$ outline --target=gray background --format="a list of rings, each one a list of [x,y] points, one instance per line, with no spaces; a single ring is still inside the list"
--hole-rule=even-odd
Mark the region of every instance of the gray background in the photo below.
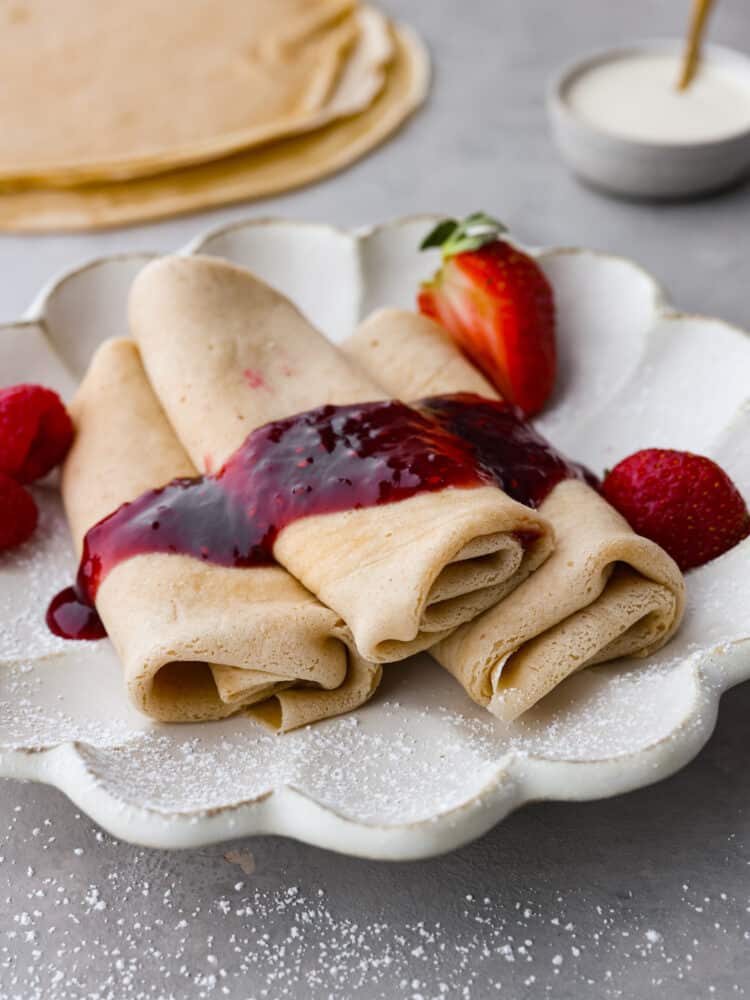
[[[577,998],[730,998],[750,992],[750,866],[748,813],[750,686],[726,695],[717,732],[697,761],[671,780],[629,796],[586,805],[542,804],[524,809],[478,842],[446,857],[416,864],[370,864],[271,837],[183,853],[149,852],[112,841],[52,789],[4,782],[0,822],[0,1000],[167,997],[296,998]],[[664,283],[680,306],[747,325],[749,186],[697,203],[655,207],[612,201],[581,187],[566,174],[548,140],[543,107],[544,85],[555,68],[587,49],[649,35],[680,33],[689,3],[638,0],[616,4],[593,0],[422,0],[389,0],[382,5],[418,28],[432,47],[436,77],[428,106],[394,139],[348,172],[286,197],[141,228],[95,235],[0,239],[0,319],[14,319],[49,276],[88,257],[129,248],[169,250],[203,229],[251,212],[356,224],[423,210],[457,212],[483,208],[502,217],[525,242],[582,244],[636,257]],[[750,11],[745,0],[722,0],[712,25],[713,39],[750,50]]]

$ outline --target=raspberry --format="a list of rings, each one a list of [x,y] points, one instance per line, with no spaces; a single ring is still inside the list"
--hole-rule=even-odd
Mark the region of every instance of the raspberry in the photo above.
[[[635,531],[655,541],[673,557],[682,570],[700,566],[729,550],[750,534],[750,515],[746,503],[729,477],[717,464],[708,458],[690,453],[664,449],[645,449],[619,462],[605,478],[602,489],[603,495],[626,519]]]
[[[70,418],[60,398],[54,391],[38,385],[23,384],[0,389],[0,471],[22,483],[29,483],[43,476],[63,460],[72,442],[73,428]]]
[[[0,473],[0,551],[12,548],[26,541],[32,534],[37,524],[38,512],[34,499],[26,489],[10,477]]]

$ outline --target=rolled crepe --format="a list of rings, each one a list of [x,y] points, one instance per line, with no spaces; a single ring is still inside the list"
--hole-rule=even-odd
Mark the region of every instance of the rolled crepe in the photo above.
[[[135,706],[151,717],[166,722],[199,721],[222,718],[245,709],[282,732],[356,707],[370,698],[380,681],[381,668],[362,660],[352,649],[347,630],[336,614],[323,606],[281,567],[233,568],[205,563],[190,556],[168,553],[138,554],[115,565],[101,582],[96,598],[97,609],[123,665],[128,693]],[[169,424],[145,376],[135,344],[125,339],[106,342],[97,352],[71,406],[77,436],[62,471],[62,494],[76,550],[80,557],[85,531],[124,503],[177,477],[195,476],[196,471]]]
[[[429,646],[510,592],[548,556],[554,541],[546,519],[513,500],[492,484],[471,488],[450,487],[382,505],[303,517],[281,529],[274,545],[274,557],[348,624],[361,656],[377,662],[396,660]],[[172,257],[149,264],[137,277],[130,298],[130,321],[148,376],[180,440],[198,467],[218,470],[256,427],[325,404],[351,404],[382,399],[383,391],[312,327],[289,301],[244,270],[213,259]]]
[[[575,478],[557,483],[539,507],[555,529],[556,549],[543,566],[504,600],[430,649],[433,656],[458,679],[471,697],[499,717],[513,720],[577,670],[625,655],[646,656],[662,646],[676,630],[684,613],[684,580],[674,561],[656,544],[634,533],[622,517],[589,485]],[[464,356],[445,330],[429,319],[406,311],[385,308],[372,315],[345,344],[343,350],[365,370],[375,374],[388,392],[407,400],[464,391],[498,400],[495,390]]]

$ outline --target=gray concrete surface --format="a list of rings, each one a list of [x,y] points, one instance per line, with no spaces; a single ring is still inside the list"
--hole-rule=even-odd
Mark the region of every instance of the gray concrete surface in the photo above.
[[[52,1000],[207,997],[254,998],[524,998],[730,998],[750,992],[750,819],[748,815],[750,686],[726,695],[717,732],[698,760],[668,782],[619,799],[583,805],[547,804],[530,806],[476,843],[448,857],[417,864],[368,864],[270,837],[181,854],[140,850],[114,841],[83,819],[59,793],[43,787],[3,783],[0,810],[0,1000]],[[747,326],[750,186],[702,202],[655,207],[611,201],[578,185],[565,173],[549,142],[543,110],[543,86],[555,67],[587,49],[640,36],[677,34],[689,4],[651,0],[614,4],[593,0],[429,0],[389,0],[382,5],[420,29],[435,54],[435,83],[428,107],[391,142],[349,171],[314,187],[247,208],[240,206],[158,225],[96,235],[0,239],[0,318],[13,319],[50,275],[87,257],[128,248],[170,250],[203,228],[253,212],[355,224],[422,210],[461,212],[481,207],[502,217],[528,242],[586,245],[634,256],[656,274],[684,309],[718,315]],[[712,26],[714,39],[750,50],[750,11],[743,0],[721,0]]]

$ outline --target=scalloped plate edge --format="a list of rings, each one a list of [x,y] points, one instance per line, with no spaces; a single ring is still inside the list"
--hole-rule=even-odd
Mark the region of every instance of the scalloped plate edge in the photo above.
[[[670,734],[637,752],[595,761],[566,761],[512,754],[499,761],[494,775],[481,791],[440,815],[406,824],[387,826],[357,822],[317,801],[289,784],[253,800],[212,809],[177,814],[125,801],[112,794],[96,771],[87,744],[74,741],[43,750],[13,750],[0,752],[1,777],[43,782],[59,789],[79,808],[115,837],[157,849],[187,849],[253,835],[284,835],[312,845],[359,857],[382,860],[416,860],[453,850],[484,834],[518,807],[540,800],[588,801],[625,793],[666,778],[687,764],[701,749],[714,730],[722,688],[702,683],[702,668],[697,662],[688,668],[694,695],[690,710]]]

